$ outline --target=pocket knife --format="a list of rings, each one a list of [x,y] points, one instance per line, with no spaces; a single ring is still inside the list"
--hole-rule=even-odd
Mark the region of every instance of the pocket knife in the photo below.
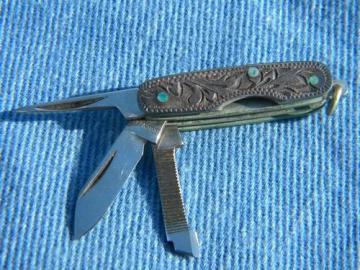
[[[250,65],[185,73],[157,78],[145,82],[139,86],[110,92],[66,99],[61,101],[20,108],[20,112],[57,112],[80,111],[99,109],[117,108],[128,121],[127,125],[118,137],[101,163],[79,193],[75,207],[73,237],[77,239],[90,230],[101,218],[114,200],[123,184],[142,157],[145,143],[152,143],[163,216],[167,241],[172,242],[175,252],[187,255],[199,256],[199,244],[196,232],[188,226],[180,186],[175,155],[175,149],[183,146],[179,131],[186,131],[230,126],[304,116],[321,108],[329,101],[328,114],[332,113],[345,89],[341,82],[333,80],[327,67],[323,63],[307,61],[309,62],[290,62]]]

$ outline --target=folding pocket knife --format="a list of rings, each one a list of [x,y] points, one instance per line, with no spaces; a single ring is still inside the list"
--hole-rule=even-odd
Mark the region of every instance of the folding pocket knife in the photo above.
[[[341,82],[333,81],[330,73],[326,66],[317,62],[285,62],[283,63],[261,64],[210,70],[173,75],[150,80],[137,87],[105,93],[67,99],[61,101],[20,108],[20,112],[56,112],[79,111],[98,109],[117,108],[129,122],[114,143],[106,156],[80,192],[76,204],[73,237],[78,238],[90,230],[101,218],[112,203],[123,184],[142,157],[145,143],[152,142],[167,241],[172,242],[176,252],[197,257],[199,253],[199,245],[196,232],[189,227],[185,213],[176,164],[175,149],[181,147],[182,143],[179,131],[222,127],[303,116],[320,109],[330,100],[328,113],[332,113],[345,89]]]

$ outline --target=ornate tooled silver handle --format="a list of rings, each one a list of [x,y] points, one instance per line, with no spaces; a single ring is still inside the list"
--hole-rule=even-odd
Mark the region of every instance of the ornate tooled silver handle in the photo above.
[[[288,62],[284,63],[279,63],[250,65],[238,67],[226,68],[172,75],[147,81],[140,86],[139,97],[139,104],[146,114],[157,114],[169,116],[204,112],[216,110],[225,104],[248,97],[257,97],[268,98],[279,104],[284,104],[293,102],[299,100],[321,96],[331,87],[332,81],[330,73],[324,64],[317,62]]]

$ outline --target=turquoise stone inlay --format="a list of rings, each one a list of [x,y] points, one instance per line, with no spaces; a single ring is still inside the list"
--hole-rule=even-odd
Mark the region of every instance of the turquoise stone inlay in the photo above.
[[[259,69],[255,67],[249,67],[248,70],[248,76],[251,77],[257,77],[260,73]]]
[[[162,103],[166,103],[169,99],[169,97],[168,93],[161,91],[163,92],[159,92],[157,96],[157,100]]]
[[[316,75],[311,75],[308,80],[309,83],[314,86],[318,84],[319,84],[320,80],[320,78]]]

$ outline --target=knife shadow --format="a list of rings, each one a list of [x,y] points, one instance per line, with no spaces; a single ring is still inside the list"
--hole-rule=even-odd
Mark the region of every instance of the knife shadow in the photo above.
[[[100,163],[115,140],[125,126],[127,121],[123,117],[120,112],[115,110],[104,110],[70,113],[48,113],[44,114],[40,113],[26,114],[13,111],[6,111],[0,112],[0,121],[23,122],[54,121],[64,129],[69,130],[82,130],[82,134],[81,145],[78,151],[77,158],[77,163],[71,164],[70,178],[65,201],[66,222],[68,227],[70,238],[73,233],[74,215],[77,197],[80,191],[83,186]],[[146,144],[143,157],[135,169],[141,193],[145,196],[147,202],[146,209],[142,210],[149,212],[157,234],[167,250],[171,250],[171,244],[167,243],[162,217],[161,207],[156,176],[155,167],[150,144]]]
[[[55,121],[60,125],[62,129],[71,130],[83,130],[82,134],[81,145],[78,151],[77,159],[77,163],[71,164],[70,180],[66,195],[66,220],[69,230],[70,236],[72,235],[73,227],[73,218],[77,196],[82,187],[105,155],[111,144],[115,140],[116,135],[120,133],[125,122],[120,113],[114,110],[106,110],[102,111],[94,111],[70,113],[34,113],[30,114],[24,113],[19,113],[15,111],[5,111],[0,113],[0,121],[23,122]],[[112,121],[107,119],[113,119],[118,116],[120,121]],[[54,159],[57,157],[50,157]],[[108,134],[108,136],[103,135]]]

